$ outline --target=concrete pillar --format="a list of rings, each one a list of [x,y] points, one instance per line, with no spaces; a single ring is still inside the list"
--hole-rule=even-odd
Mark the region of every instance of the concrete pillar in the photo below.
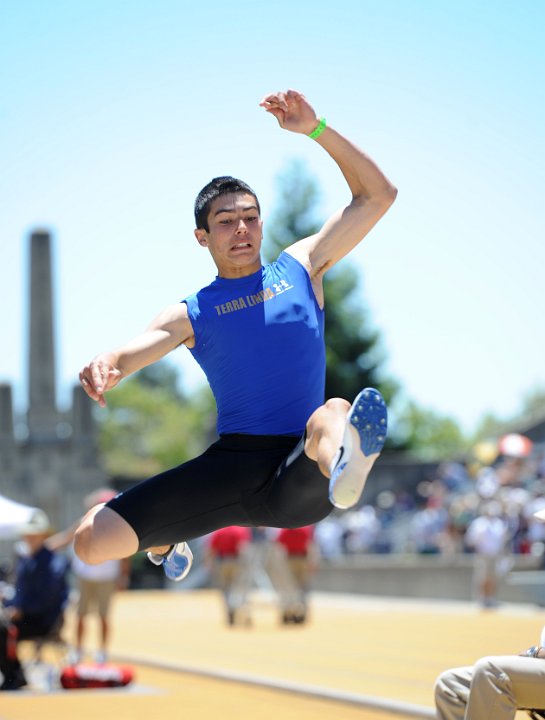
[[[16,483],[18,448],[15,441],[12,393],[12,387],[8,384],[0,384],[0,493],[5,495],[11,497]]]
[[[13,404],[12,397],[12,389],[10,385],[6,384],[0,384],[0,445],[9,444],[13,444],[14,440]]]
[[[42,231],[34,231],[30,239],[30,311],[29,334],[29,393],[28,426],[30,439],[42,439],[55,437],[58,419],[56,404],[54,333],[52,273],[51,262],[51,241],[49,233]]]

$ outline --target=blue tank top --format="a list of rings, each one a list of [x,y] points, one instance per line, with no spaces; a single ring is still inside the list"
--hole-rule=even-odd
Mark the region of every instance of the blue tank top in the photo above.
[[[259,271],[243,278],[229,279],[218,277],[208,286],[185,299],[195,338],[195,345],[190,351],[205,373],[215,397],[218,411],[218,434],[235,433],[285,435],[301,435],[312,412],[324,402],[325,380],[324,311],[318,306],[307,270],[290,254],[283,251],[276,262],[263,266]]]

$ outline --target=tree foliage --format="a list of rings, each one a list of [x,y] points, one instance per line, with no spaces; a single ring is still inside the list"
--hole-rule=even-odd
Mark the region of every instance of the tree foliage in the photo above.
[[[545,386],[536,386],[525,393],[521,399],[520,409],[511,416],[502,418],[491,412],[486,413],[481,419],[478,425],[475,435],[476,440],[495,438],[509,432],[514,432],[523,431],[526,426],[530,425],[534,422],[541,421],[545,416]]]
[[[399,437],[399,444],[409,448],[412,455],[424,461],[440,461],[445,459],[466,456],[471,444],[460,428],[459,424],[454,419],[429,408],[425,408],[412,401],[408,401],[405,407],[399,412],[397,420],[396,433]]]
[[[545,386],[541,385],[530,390],[525,393],[522,403],[521,416],[541,416],[545,415]]]
[[[178,373],[175,367],[165,360],[140,371],[107,394],[107,408],[99,413],[99,445],[109,474],[137,477],[147,477],[186,461],[203,450],[209,439],[215,417],[211,395],[207,387],[188,398],[179,390]]]

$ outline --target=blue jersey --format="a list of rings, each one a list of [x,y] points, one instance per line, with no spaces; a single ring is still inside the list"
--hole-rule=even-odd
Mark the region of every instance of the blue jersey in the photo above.
[[[324,311],[318,306],[307,270],[290,254],[283,251],[276,262],[264,266],[257,272],[241,278],[231,279],[217,277],[215,281],[185,300],[196,340],[191,352],[205,373],[215,396],[218,412],[218,434],[234,433],[284,435],[301,435],[309,417],[324,401],[325,371]]]

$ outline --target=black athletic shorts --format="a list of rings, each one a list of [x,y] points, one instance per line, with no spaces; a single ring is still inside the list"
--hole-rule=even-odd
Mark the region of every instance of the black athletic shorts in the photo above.
[[[181,465],[144,481],[113,498],[107,505],[127,521],[135,531],[139,539],[139,549],[172,544],[202,536],[222,527],[233,525],[245,526],[298,527],[315,523],[327,516],[333,508],[328,498],[329,480],[321,473],[316,462],[308,458],[304,452],[304,440],[291,436],[229,434],[222,436],[200,456]]]

